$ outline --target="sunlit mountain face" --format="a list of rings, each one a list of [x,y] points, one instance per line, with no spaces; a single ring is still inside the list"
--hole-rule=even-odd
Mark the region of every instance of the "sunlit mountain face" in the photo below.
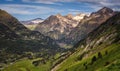
[[[119,71],[120,69],[119,64],[120,66],[120,50],[119,52],[120,43],[120,0],[0,0],[0,71]]]

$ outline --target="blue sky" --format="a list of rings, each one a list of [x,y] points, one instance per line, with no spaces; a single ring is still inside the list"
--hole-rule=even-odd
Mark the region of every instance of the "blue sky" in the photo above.
[[[63,15],[70,14],[88,13],[94,12],[98,10],[103,7],[108,7],[113,9],[114,10],[120,11],[120,0],[0,0],[0,9],[2,9],[6,11],[11,14],[19,20],[21,21],[22,20],[27,20],[37,18],[42,18],[44,19],[50,16],[50,15],[54,15],[59,13]]]

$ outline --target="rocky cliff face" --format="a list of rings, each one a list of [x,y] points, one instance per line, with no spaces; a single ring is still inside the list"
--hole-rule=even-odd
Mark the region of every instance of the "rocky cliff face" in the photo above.
[[[45,35],[49,36],[54,39],[57,40],[58,40],[64,37],[69,34],[72,29],[78,25],[78,23],[81,19],[82,18],[86,15],[85,14],[83,15],[71,16],[73,15],[69,14],[65,16],[63,16],[59,14],[55,15],[53,15],[48,18],[43,22],[39,24],[36,28],[36,30],[44,34]]]
[[[51,69],[57,71],[65,71],[63,70],[72,71],[70,70],[75,71],[94,71],[98,70],[101,71],[108,70],[106,71],[113,70],[113,71],[116,70],[116,71],[119,70],[119,65],[120,53],[119,49],[120,51],[120,27],[119,29],[120,25],[120,13],[118,13],[107,20],[98,27],[95,29],[90,33],[89,33],[87,37],[77,43],[78,44],[73,47],[76,47],[71,50],[72,53],[73,51],[73,53],[55,68]],[[74,49],[74,51],[72,50]]]
[[[96,12],[90,13],[92,14],[88,17],[85,17],[79,22],[78,26],[73,29],[68,36],[67,36],[62,40],[65,42],[69,44],[77,44],[75,43],[82,39],[86,37],[88,33],[89,33],[99,26],[101,24],[111,17],[117,13],[115,12],[111,9],[106,7],[105,7]]]

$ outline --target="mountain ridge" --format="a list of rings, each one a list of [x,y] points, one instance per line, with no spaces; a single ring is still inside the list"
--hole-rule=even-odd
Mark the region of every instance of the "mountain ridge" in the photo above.
[[[37,31],[32,31],[27,28],[22,24],[14,17],[5,11],[1,10],[0,11],[0,57],[1,55],[0,60],[0,70],[5,67],[11,63],[13,63],[21,59],[27,58],[29,59],[40,58],[40,57],[44,59],[46,59],[52,57],[57,53],[60,53],[65,50],[61,48],[60,49],[59,45],[57,45],[55,41],[49,37],[44,35]],[[45,55],[48,54],[49,56]]]
[[[49,36],[54,39],[57,40],[62,38],[68,34],[69,34],[70,31],[75,27],[76,27],[79,21],[80,20],[76,20],[72,18],[75,17],[70,14],[69,14],[65,16],[60,15],[62,14],[55,14],[57,15],[52,15],[42,22],[43,23],[38,24],[35,30],[40,32],[44,34],[45,35]],[[81,15],[80,14],[81,18],[84,18],[82,17],[86,15]]]
[[[101,24],[111,17],[117,13],[115,12],[111,9],[106,7],[105,7],[101,9],[96,12],[91,13],[89,17],[84,17],[79,23],[77,27],[72,30],[68,36],[69,37],[63,38],[63,39],[64,42],[62,43],[66,42],[68,44],[74,44],[80,40],[84,39],[87,35],[89,33],[96,28]],[[104,13],[103,11],[104,9]]]
[[[27,25],[31,25],[40,23],[44,21],[44,19],[40,18],[36,18],[34,19],[33,19],[25,21],[21,21],[22,24]]]
[[[110,18],[105,22],[103,23],[97,28],[90,33],[89,33],[87,37],[80,41],[78,43],[75,47],[76,48],[71,50],[73,50],[73,53],[61,63],[60,62],[60,66],[59,64],[58,67],[54,69],[54,68],[50,71],[65,71],[63,70],[72,71],[95,71],[93,70],[104,71],[115,70],[115,71],[119,70],[119,62],[120,54],[119,56],[120,51],[119,53],[120,41],[120,13],[117,14]],[[100,32],[102,33],[99,33]]]

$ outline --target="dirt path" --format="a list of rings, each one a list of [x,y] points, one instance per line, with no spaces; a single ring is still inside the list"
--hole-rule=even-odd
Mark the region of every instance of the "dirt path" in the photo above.
[[[65,62],[67,58],[72,54],[70,53],[64,57],[62,62],[57,65],[53,68],[52,67],[51,71],[55,71],[59,69],[59,68],[62,64],[63,63]]]
[[[52,67],[51,71],[56,71],[63,62],[64,64],[65,59],[64,61],[57,65],[53,68]]]

